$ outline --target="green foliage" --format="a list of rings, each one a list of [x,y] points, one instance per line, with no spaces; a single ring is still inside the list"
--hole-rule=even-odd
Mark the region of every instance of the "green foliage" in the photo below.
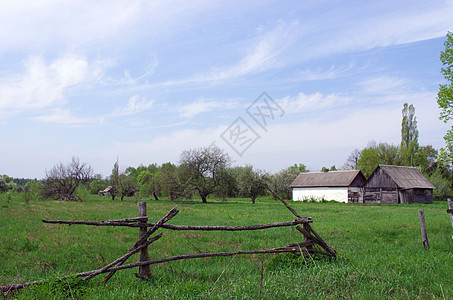
[[[228,154],[218,147],[212,146],[202,148],[186,150],[181,153],[180,158],[180,162],[182,170],[180,174],[182,182],[185,182],[199,193],[203,203],[207,202],[207,196],[215,192],[220,187],[221,187],[227,177],[226,168],[231,164],[231,159]]]
[[[417,127],[417,121],[415,115],[415,109],[413,105],[409,105],[405,102],[404,104],[402,112],[401,137],[401,149],[403,164],[409,166],[415,166],[415,156],[418,151],[419,147],[418,141],[419,133]]]
[[[391,144],[385,143],[380,143],[376,145],[374,142],[369,144],[369,146],[361,151],[360,157],[357,162],[358,168],[366,176],[364,177],[369,177],[379,164],[392,165],[403,165],[400,148]]]
[[[273,175],[271,179],[271,184],[273,189],[278,195],[284,199],[291,199],[292,195],[292,190],[290,186],[291,184],[296,178],[300,173],[298,169],[293,168],[289,167],[290,168],[284,169],[282,170]]]
[[[100,190],[101,191],[103,190],[109,185],[107,184],[109,183],[104,180],[100,179],[96,179],[92,181],[91,181],[89,185],[89,190],[90,194],[98,194]]]
[[[453,118],[453,32],[448,32],[446,37],[446,41],[444,42],[445,50],[441,52],[440,59],[443,66],[441,69],[441,72],[447,82],[446,84],[440,84],[437,99],[438,106],[441,108],[440,119],[446,122]]]
[[[28,204],[29,202],[33,200],[37,200],[39,197],[40,186],[40,182],[33,180],[27,182],[24,187],[24,194],[23,192],[25,202]]]
[[[434,200],[447,200],[445,199],[451,196],[452,190],[450,182],[450,180],[444,177],[441,172],[440,170],[435,171],[432,175],[428,177],[428,179],[436,188],[433,192],[433,196]]]
[[[446,84],[440,84],[437,96],[437,102],[440,109],[441,107],[440,119],[446,122],[453,118],[453,32],[448,32],[445,43],[444,41],[445,50],[441,52],[440,59],[442,63],[443,67],[441,68],[441,72],[447,82]],[[446,146],[440,149],[438,159],[441,164],[445,166],[453,166],[453,126],[446,134],[444,138]]]
[[[0,192],[5,192],[14,188],[16,185],[13,180],[14,179],[6,175],[0,175]]]
[[[266,195],[266,189],[262,183],[261,184],[260,178],[261,176],[264,180],[270,176],[263,171],[259,170],[254,170],[252,165],[248,165],[238,169],[237,180],[237,184],[240,195],[244,197],[249,197],[252,199],[252,203],[255,203],[256,198],[261,195]],[[293,166],[297,169],[299,168],[296,165]]]

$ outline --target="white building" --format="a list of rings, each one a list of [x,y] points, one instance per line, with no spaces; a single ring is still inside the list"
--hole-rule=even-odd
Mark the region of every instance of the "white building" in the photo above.
[[[314,199],[318,201],[323,200],[334,200],[339,202],[352,203],[359,202],[359,198],[362,197],[361,189],[366,180],[364,176],[360,170],[353,170],[349,171],[338,171],[301,173],[293,182],[290,186],[292,189],[292,199],[295,201],[300,201]]]

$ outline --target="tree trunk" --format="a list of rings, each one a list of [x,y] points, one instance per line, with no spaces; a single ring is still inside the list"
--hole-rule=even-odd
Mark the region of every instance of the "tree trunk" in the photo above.
[[[200,192],[200,196],[202,199],[202,203],[207,203],[207,194],[201,193]]]
[[[255,204],[256,196],[252,196],[251,199],[252,197],[252,204]]]

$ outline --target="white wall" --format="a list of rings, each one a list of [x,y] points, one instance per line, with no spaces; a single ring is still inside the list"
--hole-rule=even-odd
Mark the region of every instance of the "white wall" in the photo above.
[[[320,200],[323,198],[326,200],[334,200],[339,202],[343,202],[348,203],[348,187],[311,187],[309,188],[292,188],[293,198],[294,201],[300,201],[307,200],[312,197]]]

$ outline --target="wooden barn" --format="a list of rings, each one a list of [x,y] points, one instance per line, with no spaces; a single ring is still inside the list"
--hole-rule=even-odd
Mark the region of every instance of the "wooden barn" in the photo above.
[[[364,203],[385,203],[389,204],[396,203],[433,203],[433,190],[436,187],[424,177],[419,170],[413,167],[383,165],[379,165],[365,183],[363,191],[364,195],[363,199]]]
[[[351,171],[338,171],[301,173],[293,182],[290,186],[292,189],[292,197],[294,201],[300,201],[312,199],[317,199],[334,200],[340,202],[347,202],[351,203],[358,202],[361,196],[361,188],[366,180],[366,179],[360,170],[353,170]]]

